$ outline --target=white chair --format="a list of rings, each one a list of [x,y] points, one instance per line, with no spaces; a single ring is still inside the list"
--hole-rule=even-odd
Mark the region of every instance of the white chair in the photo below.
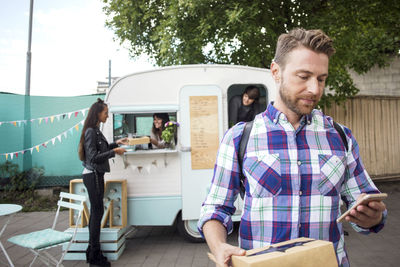
[[[73,234],[68,233],[55,230],[56,225],[59,215],[60,207],[70,208],[78,211],[78,216],[76,222],[79,222],[82,215],[83,207],[86,197],[79,195],[62,192],[61,191],[56,214],[52,228],[50,228],[25,234],[14,236],[8,239],[8,241],[15,244],[29,249],[35,256],[30,265],[31,267],[38,257],[42,262],[48,266],[51,262],[57,266],[62,266],[62,262],[71,244],[75,239],[78,224],[75,224],[75,228]],[[68,243],[59,260],[56,259],[49,253],[45,250]],[[70,199],[70,202],[65,201],[64,199]]]

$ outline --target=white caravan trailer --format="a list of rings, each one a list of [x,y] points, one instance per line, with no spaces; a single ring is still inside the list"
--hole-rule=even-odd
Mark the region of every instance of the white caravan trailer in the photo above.
[[[110,117],[103,127],[103,133],[110,142],[126,135],[141,136],[149,136],[152,126],[154,113],[168,113],[170,120],[177,121],[180,125],[177,129],[176,146],[163,149],[152,149],[146,145],[137,145],[122,156],[117,156],[110,161],[111,172],[105,175],[106,180],[126,179],[128,196],[128,225],[138,226],[161,225],[173,225],[176,221],[179,232],[190,241],[196,242],[202,240],[196,226],[200,211],[201,205],[205,198],[213,173],[218,146],[228,128],[228,103],[233,96],[242,94],[247,85],[259,86],[261,95],[260,104],[264,110],[267,104],[275,98],[275,84],[268,69],[229,65],[186,65],[169,67],[131,74],[121,78],[114,83],[106,94],[105,101],[109,106]],[[237,203],[238,208],[233,219],[239,222],[242,203]]]

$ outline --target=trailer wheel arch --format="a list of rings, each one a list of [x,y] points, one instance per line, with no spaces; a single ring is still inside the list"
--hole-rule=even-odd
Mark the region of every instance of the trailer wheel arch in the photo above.
[[[179,233],[184,239],[192,243],[201,243],[206,241],[201,237],[201,236],[197,229],[197,220],[182,220],[182,211],[179,211],[175,221],[176,226]]]

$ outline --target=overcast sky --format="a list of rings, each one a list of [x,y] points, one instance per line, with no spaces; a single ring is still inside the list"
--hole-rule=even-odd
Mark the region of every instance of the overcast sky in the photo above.
[[[31,95],[68,96],[96,93],[97,81],[107,81],[108,73],[108,59],[112,60],[112,76],[122,76],[130,73],[153,68],[146,56],[135,60],[130,59],[128,51],[113,40],[113,32],[104,26],[106,17],[102,11],[103,4],[101,0],[34,0],[34,7],[32,41],[32,49]],[[30,0],[0,0],[0,91],[21,94],[25,94],[26,55],[28,43],[29,10]]]

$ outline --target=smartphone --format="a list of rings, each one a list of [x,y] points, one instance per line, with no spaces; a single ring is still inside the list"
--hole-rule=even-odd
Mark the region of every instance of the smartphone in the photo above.
[[[344,213],[337,219],[337,222],[339,222],[343,221],[346,216],[349,215],[350,211],[354,209],[359,205],[364,205],[371,201],[381,201],[385,199],[388,195],[385,193],[378,193],[376,194],[367,194],[360,198],[353,207],[349,209]]]

